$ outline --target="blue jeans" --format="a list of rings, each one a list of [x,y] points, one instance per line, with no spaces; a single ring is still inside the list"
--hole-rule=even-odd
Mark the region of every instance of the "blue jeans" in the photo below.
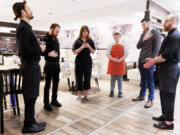
[[[155,66],[153,66],[149,69],[146,69],[142,66],[146,63],[144,62],[139,62],[139,69],[141,77],[141,89],[139,95],[139,96],[144,97],[146,95],[146,91],[147,87],[149,89],[149,93],[148,100],[149,100],[153,101],[154,99],[154,70]]]

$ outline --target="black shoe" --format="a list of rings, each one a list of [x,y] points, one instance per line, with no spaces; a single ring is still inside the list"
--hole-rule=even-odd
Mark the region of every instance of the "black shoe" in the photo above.
[[[45,105],[44,104],[44,109],[47,111],[52,112],[53,109],[52,108],[49,104]]]
[[[119,91],[118,98],[121,98],[122,97],[122,93],[120,92]]]
[[[53,102],[52,100],[51,105],[57,107],[62,107],[61,103],[60,103],[56,100],[54,101]]]
[[[35,123],[36,125],[45,127],[47,125],[46,122],[38,122],[36,121]]]
[[[109,97],[114,97],[114,92],[110,92]]]
[[[174,124],[168,125],[164,122],[162,122],[158,124],[154,124],[153,126],[160,129],[173,130],[174,128]]]
[[[46,127],[39,126],[35,124],[33,124],[29,127],[23,127],[22,132],[23,134],[30,133],[35,133],[43,131],[45,128]]]
[[[162,115],[159,117],[152,117],[153,120],[160,121],[165,121],[165,117]]]

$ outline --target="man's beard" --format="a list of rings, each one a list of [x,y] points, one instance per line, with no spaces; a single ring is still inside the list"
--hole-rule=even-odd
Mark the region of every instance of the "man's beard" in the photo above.
[[[166,32],[170,30],[171,29],[171,25],[167,25],[169,26],[164,26],[164,31]]]
[[[32,13],[31,14],[29,18],[30,20],[34,19],[34,17]]]
[[[51,35],[53,38],[57,38],[58,35],[56,34],[54,34],[54,30],[53,30]]]
[[[34,19],[34,16],[32,16],[29,18],[30,20]]]
[[[148,28],[144,29],[145,32],[148,32],[150,29],[150,27],[146,27]]]

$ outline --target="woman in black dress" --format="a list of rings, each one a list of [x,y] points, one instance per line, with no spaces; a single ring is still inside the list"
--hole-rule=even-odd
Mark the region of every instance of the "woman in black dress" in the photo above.
[[[92,69],[92,59],[90,55],[90,53],[94,54],[95,50],[95,46],[93,41],[90,37],[89,34],[89,30],[88,26],[82,26],[80,32],[78,39],[75,41],[73,45],[73,49],[72,49],[75,55],[77,54],[75,61],[75,66],[76,84],[78,92],[78,100],[81,100],[81,91],[82,93],[84,90],[84,97],[82,100],[88,100],[88,92],[87,92],[90,88],[91,75]]]

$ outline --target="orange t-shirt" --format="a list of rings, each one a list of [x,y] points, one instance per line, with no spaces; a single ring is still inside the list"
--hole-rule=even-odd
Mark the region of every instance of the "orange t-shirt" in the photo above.
[[[109,60],[107,74],[116,75],[124,75],[125,73],[125,60],[124,60],[120,62],[115,62],[111,60]],[[110,54],[112,58],[116,58],[121,59],[119,58],[123,57],[124,53],[124,48],[123,46],[119,44],[114,44],[116,45],[113,45],[111,49]]]

